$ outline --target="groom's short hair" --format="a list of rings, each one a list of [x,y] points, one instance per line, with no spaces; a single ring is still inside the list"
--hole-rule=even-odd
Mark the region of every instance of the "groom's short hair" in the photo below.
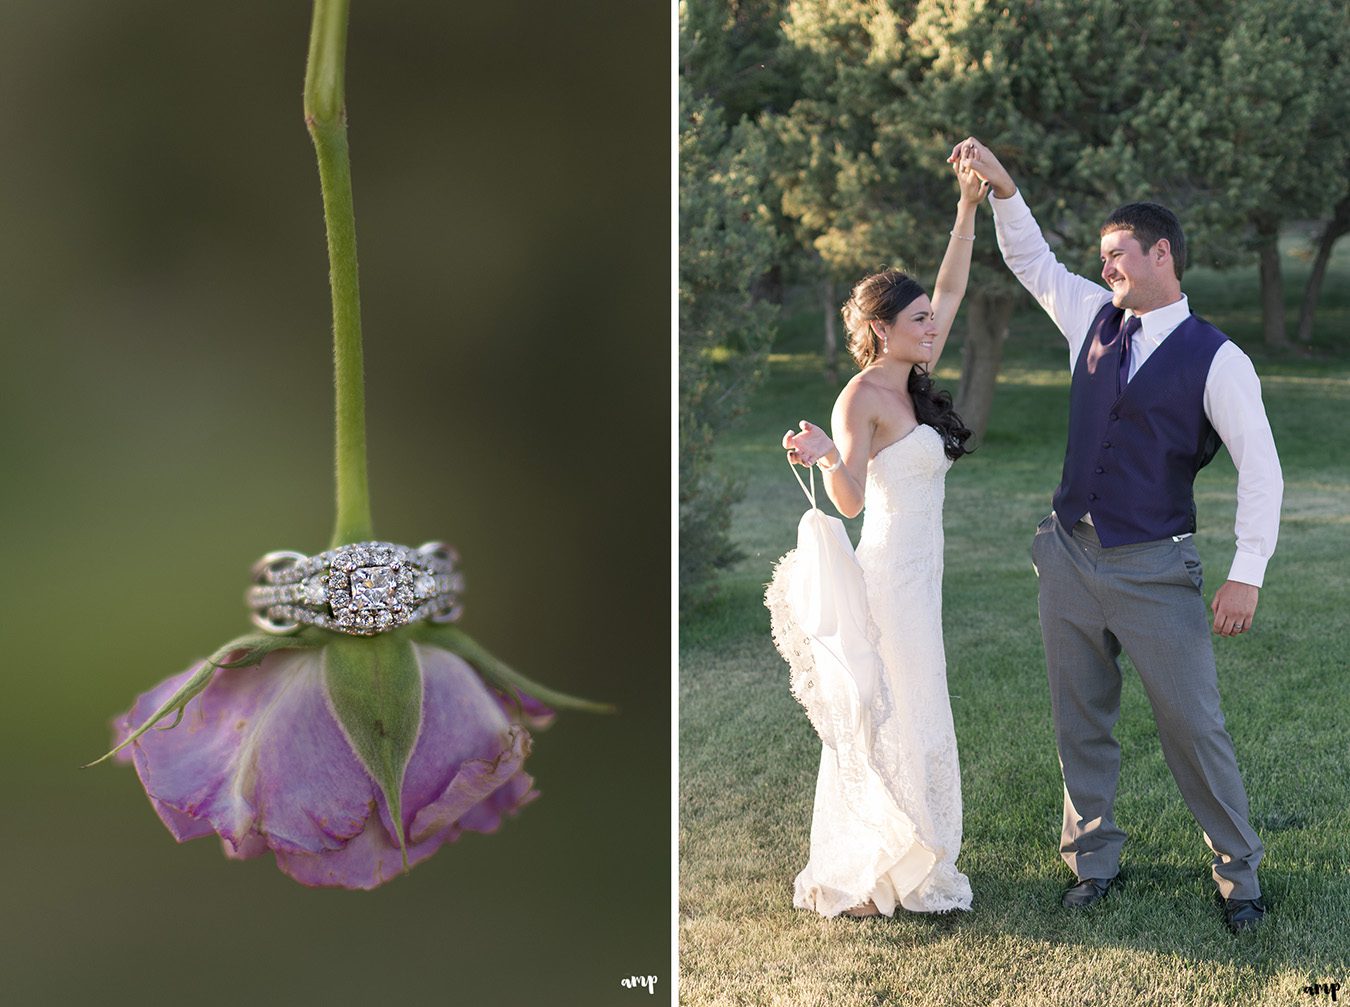
[[[1100,232],[1101,236],[1117,230],[1126,230],[1132,233],[1145,252],[1152,248],[1163,237],[1169,241],[1176,277],[1180,281],[1186,264],[1185,240],[1179,220],[1170,210],[1160,204],[1149,202],[1135,202],[1121,206],[1111,213],[1103,224]]]

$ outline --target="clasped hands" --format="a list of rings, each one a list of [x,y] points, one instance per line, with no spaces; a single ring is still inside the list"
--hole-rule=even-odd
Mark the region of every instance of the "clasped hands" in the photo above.
[[[976,138],[969,137],[954,146],[948,160],[958,172],[958,178],[963,170],[969,170],[984,181],[995,197],[1002,199],[1010,198],[1017,190],[1010,174],[988,148]]]

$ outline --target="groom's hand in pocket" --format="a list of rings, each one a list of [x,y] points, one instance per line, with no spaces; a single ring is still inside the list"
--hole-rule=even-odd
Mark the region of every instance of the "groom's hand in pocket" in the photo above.
[[[1213,631],[1224,636],[1236,636],[1250,629],[1258,601],[1259,589],[1252,585],[1229,580],[1216,591],[1211,607],[1215,615]]]

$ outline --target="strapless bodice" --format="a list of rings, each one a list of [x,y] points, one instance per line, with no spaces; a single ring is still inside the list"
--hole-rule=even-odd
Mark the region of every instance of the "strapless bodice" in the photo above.
[[[941,435],[931,426],[920,424],[906,436],[882,449],[869,461],[865,489],[865,508],[868,520],[891,514],[930,513],[940,523],[944,494],[945,474],[952,464],[945,452]]]

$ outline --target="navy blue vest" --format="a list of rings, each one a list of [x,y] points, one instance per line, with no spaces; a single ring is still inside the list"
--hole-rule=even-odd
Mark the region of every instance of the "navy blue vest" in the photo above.
[[[1152,353],[1121,394],[1117,394],[1121,328],[1125,311],[1108,302],[1094,320],[1073,372],[1070,397],[1069,433],[1062,481],[1054,497],[1054,508],[1061,524],[1069,529],[1090,511],[1100,542],[1109,547],[1139,543],[1195,531],[1194,477],[1214,456],[1222,443],[1203,411],[1204,387],[1213,357],[1227,337],[1212,325],[1192,313]]]

